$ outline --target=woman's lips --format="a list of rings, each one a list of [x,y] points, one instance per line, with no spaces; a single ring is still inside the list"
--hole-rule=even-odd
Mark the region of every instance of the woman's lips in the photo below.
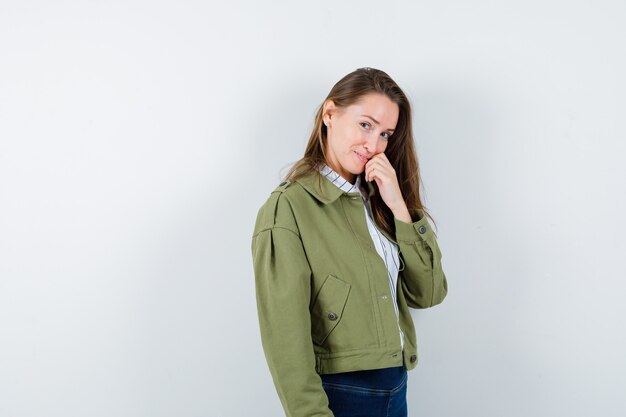
[[[358,158],[365,164],[368,162],[368,159],[364,156],[355,151],[354,151]]]

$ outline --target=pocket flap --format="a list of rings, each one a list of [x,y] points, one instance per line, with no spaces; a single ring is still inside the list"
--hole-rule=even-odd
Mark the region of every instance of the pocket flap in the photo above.
[[[350,290],[351,285],[331,274],[329,274],[322,286],[311,310],[312,326],[312,337],[314,342],[321,345],[341,320]]]

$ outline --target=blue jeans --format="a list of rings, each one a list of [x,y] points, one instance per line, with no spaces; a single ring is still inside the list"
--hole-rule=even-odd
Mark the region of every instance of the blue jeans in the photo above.
[[[398,367],[320,375],[323,387],[329,400],[329,406],[335,417],[407,417],[408,413],[406,400],[407,378],[407,371],[405,366]]]

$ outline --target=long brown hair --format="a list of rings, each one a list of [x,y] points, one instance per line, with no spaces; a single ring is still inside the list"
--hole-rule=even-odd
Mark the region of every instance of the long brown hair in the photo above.
[[[422,209],[427,217],[432,218],[426,210],[420,198],[420,190],[421,180],[412,129],[412,119],[411,106],[405,94],[391,77],[381,70],[365,67],[356,70],[346,75],[334,85],[326,98],[316,111],[313,129],[305,150],[304,156],[293,165],[283,180],[295,180],[314,172],[320,181],[322,177],[319,171],[321,164],[326,163],[327,131],[323,119],[323,105],[328,100],[332,100],[338,108],[344,108],[354,103],[367,93],[382,93],[399,106],[398,122],[384,152],[395,171],[402,194],[410,213],[413,217],[415,209]],[[373,180],[375,190],[371,202],[374,219],[378,225],[391,235],[395,236],[394,215],[381,198],[377,184]],[[365,177],[363,172],[360,179],[364,183]]]

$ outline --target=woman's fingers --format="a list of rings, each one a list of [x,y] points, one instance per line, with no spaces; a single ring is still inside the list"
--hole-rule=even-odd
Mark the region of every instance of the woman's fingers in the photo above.
[[[392,166],[384,153],[374,155],[366,165],[366,180],[369,181],[375,180],[378,186],[381,197],[390,209],[397,208],[405,204],[402,195],[395,170]]]
[[[385,153],[381,153],[376,155],[367,163],[366,168],[366,180],[370,181],[374,179],[374,172],[376,172],[378,176],[384,177],[385,180],[395,176],[395,171],[384,154]],[[384,178],[380,178],[381,180]]]

